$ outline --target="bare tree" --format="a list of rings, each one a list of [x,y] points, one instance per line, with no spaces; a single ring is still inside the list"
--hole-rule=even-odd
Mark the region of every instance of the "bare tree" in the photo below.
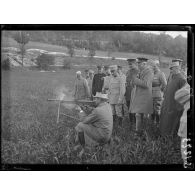
[[[73,48],[75,48],[74,41],[71,39],[70,43],[67,44],[68,54],[69,52],[70,57],[73,57],[75,53],[75,49]]]
[[[166,31],[162,31],[158,37],[157,43],[158,42],[157,44],[158,48],[158,52],[157,50],[158,54],[158,57],[160,65],[162,64],[162,57],[165,53],[164,48],[166,47],[164,46],[166,42],[166,38],[165,34],[166,36]]]
[[[29,41],[30,40],[29,35],[28,33],[27,35],[27,33],[23,31],[21,31],[17,32],[14,36],[14,39],[19,45],[20,52],[22,60],[22,65],[23,67],[23,62],[26,51],[25,46]]]

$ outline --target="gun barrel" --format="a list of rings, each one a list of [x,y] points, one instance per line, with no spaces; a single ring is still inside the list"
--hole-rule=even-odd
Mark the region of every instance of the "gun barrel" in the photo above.
[[[95,101],[85,100],[67,100],[53,99],[48,99],[48,101],[61,101],[63,103],[77,104],[81,103],[84,104],[93,104],[94,102]]]

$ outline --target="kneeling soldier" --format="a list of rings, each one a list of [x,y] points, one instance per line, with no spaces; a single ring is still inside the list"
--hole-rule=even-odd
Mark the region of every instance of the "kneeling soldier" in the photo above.
[[[107,104],[108,98],[107,94],[103,94],[98,92],[97,91],[96,96],[94,96],[96,106],[97,106],[92,112],[92,113],[82,119],[82,122],[79,122],[77,126],[75,127],[77,134],[78,139],[80,143],[84,150],[85,145],[92,146],[98,145],[101,144],[106,144],[110,140],[112,132],[113,126],[113,122],[112,111],[110,106],[108,102]]]

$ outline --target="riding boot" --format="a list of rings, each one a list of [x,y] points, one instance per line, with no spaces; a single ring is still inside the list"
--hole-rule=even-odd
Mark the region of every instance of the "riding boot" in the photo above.
[[[122,123],[123,119],[122,117],[118,117],[118,124],[121,128],[122,127]]]
[[[156,114],[156,123],[159,124],[160,122],[160,114]]]
[[[113,115],[113,124],[116,120],[116,115]]]
[[[153,114],[155,113],[151,114],[151,119],[154,124],[155,118],[155,114]]]
[[[141,115],[140,114],[136,114],[136,131],[141,131],[142,125],[142,120],[143,122]]]
[[[131,124],[132,122],[132,115],[133,114],[129,113],[129,120]]]
[[[81,145],[83,148],[85,145],[85,143],[84,132],[79,132],[78,134],[78,138]]]

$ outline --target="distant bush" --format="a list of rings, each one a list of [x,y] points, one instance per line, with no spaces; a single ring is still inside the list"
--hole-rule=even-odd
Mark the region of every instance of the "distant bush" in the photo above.
[[[10,61],[7,57],[6,59],[3,59],[1,63],[2,70],[10,70]]]
[[[88,57],[89,56],[92,60],[93,58],[94,57],[96,52],[95,49],[89,49]]]
[[[74,47],[68,47],[68,52],[71,58],[72,57],[73,57],[75,53]]]
[[[115,57],[110,58],[113,60],[115,60]]]
[[[52,55],[46,54],[42,54],[38,56],[36,60],[36,62],[38,66],[38,68],[44,70],[48,70],[50,65],[53,65],[54,63],[54,56]]]
[[[63,68],[66,69],[71,69],[72,65],[72,63],[70,59],[64,59],[63,64]]]

